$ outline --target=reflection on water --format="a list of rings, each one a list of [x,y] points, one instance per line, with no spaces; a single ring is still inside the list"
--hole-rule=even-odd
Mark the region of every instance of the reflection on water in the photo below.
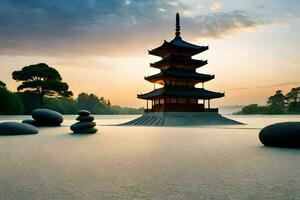
[[[30,136],[0,137],[0,199],[295,199],[299,198],[300,182],[300,149],[269,148],[263,147],[258,140],[258,133],[261,127],[271,123],[283,121],[300,121],[300,116],[226,116],[247,124],[243,126],[219,126],[187,128],[163,127],[137,127],[103,126],[102,125],[123,123],[138,116],[95,116],[99,131],[93,135],[70,135],[69,125],[75,122],[76,116],[65,116],[63,127],[41,128],[39,134]],[[1,116],[0,121],[21,121],[29,116]]]

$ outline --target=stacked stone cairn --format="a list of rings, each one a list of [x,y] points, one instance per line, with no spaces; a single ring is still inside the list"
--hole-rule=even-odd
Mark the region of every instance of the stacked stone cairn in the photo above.
[[[94,121],[94,117],[89,114],[92,114],[88,111],[86,110],[82,110],[78,112],[79,116],[75,119],[79,122],[74,123],[76,124],[71,125],[70,129],[75,133],[86,134],[93,134],[97,132],[97,131],[96,127],[95,129],[96,123],[92,121]]]

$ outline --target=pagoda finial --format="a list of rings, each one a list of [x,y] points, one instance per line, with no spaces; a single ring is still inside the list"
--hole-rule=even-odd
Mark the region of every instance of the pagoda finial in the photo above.
[[[177,38],[181,39],[180,34],[180,17],[178,11],[176,14],[176,25],[175,34],[176,38]]]

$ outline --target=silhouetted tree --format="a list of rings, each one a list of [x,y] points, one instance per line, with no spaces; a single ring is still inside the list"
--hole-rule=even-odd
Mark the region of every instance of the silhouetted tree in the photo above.
[[[107,101],[107,105],[110,106],[111,106],[111,103],[109,99]]]
[[[85,109],[90,111],[95,114],[118,114],[118,112],[116,110],[112,109],[112,107],[106,103],[106,101],[103,97],[99,98],[97,95],[93,94],[80,93],[78,96],[77,103],[77,108],[80,109]]]
[[[33,110],[40,107],[40,100],[39,95],[31,91],[27,91],[29,90],[26,91],[17,93],[20,98],[22,101],[24,110],[24,114],[29,115],[31,114]]]
[[[5,85],[2,84],[0,88],[0,115],[8,115],[19,114],[23,114],[23,105],[21,100],[17,94],[11,92],[6,89]]]
[[[267,111],[267,107],[265,106],[260,106],[257,104],[252,104],[248,105],[242,108],[243,109],[235,114],[265,114]]]
[[[268,110],[269,114],[280,114],[284,112],[285,107],[286,103],[285,101],[285,97],[282,92],[281,90],[277,90],[275,94],[274,95],[269,97],[267,102],[268,106]]]
[[[285,97],[282,92],[282,90],[277,90],[275,94],[274,95],[269,97],[267,103],[268,105],[277,107],[284,108],[285,106]]]
[[[293,88],[285,95],[284,96],[281,90],[276,91],[274,95],[269,97],[267,102],[268,106],[260,106],[256,104],[253,104],[245,106],[241,111],[234,113],[237,114],[296,114],[300,113],[300,87],[296,87],[298,88]]]
[[[57,111],[63,114],[76,114],[78,111],[76,103],[76,101],[71,98],[68,98],[62,97],[60,98],[51,99],[45,98],[44,101],[45,101],[44,106],[46,108]]]
[[[0,81],[0,88],[6,88],[6,84],[4,82]]]
[[[106,101],[104,97],[100,97],[99,101],[100,99],[100,103],[101,102],[105,104]]]
[[[300,87],[296,87],[298,88],[292,88],[290,92],[286,95],[286,100],[291,103],[297,103],[299,98],[300,98]]]
[[[84,93],[80,93],[78,96],[77,101],[77,107],[79,110],[88,109],[88,94]]]
[[[69,97],[73,95],[72,91],[68,91],[69,87],[67,83],[63,82],[61,77],[58,71],[44,63],[39,64],[31,65],[23,67],[21,71],[14,71],[12,74],[14,80],[23,82],[18,86],[17,90],[20,91],[26,90],[27,91],[31,91],[39,95],[40,101],[40,106],[42,107],[45,105],[43,100],[44,96],[51,97],[57,97],[61,96],[65,97]]]

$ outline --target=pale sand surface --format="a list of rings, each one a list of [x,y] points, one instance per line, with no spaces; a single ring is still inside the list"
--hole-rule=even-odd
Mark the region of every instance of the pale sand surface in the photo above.
[[[99,132],[94,135],[70,135],[69,125],[75,122],[76,116],[67,116],[62,127],[54,128],[40,128],[40,133],[36,135],[24,136],[8,136],[0,137],[0,199],[6,200],[23,199],[110,199],[300,199],[300,149],[267,148],[262,146],[258,139],[259,130],[266,124],[283,121],[300,121],[300,115],[296,116],[229,116],[230,118],[249,124],[242,126],[202,127],[194,128],[174,128],[101,126],[105,124],[114,124],[121,123],[134,118],[136,116],[96,116]],[[0,121],[16,121],[29,117],[25,116],[1,116]]]

